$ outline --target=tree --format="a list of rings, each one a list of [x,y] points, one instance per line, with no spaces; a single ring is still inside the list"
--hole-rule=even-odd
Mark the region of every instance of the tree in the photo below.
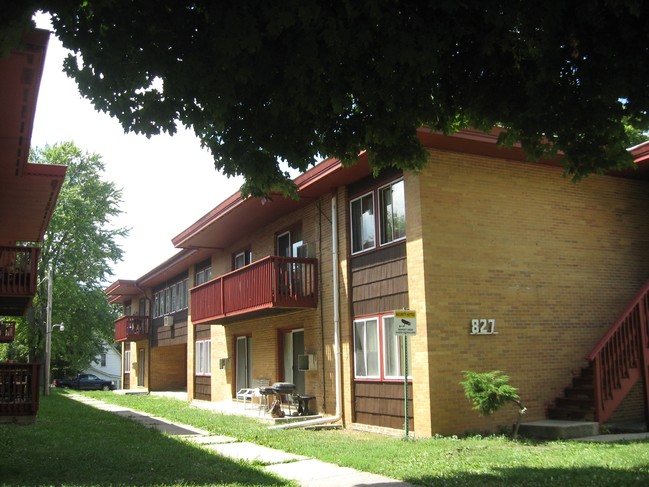
[[[99,155],[84,153],[71,142],[33,149],[31,156],[32,161],[42,164],[60,164],[68,166],[66,177],[54,212],[44,238],[39,261],[39,285],[33,303],[33,310],[19,323],[16,341],[10,353],[16,358],[36,358],[44,350],[45,310],[47,303],[47,270],[52,269],[53,282],[52,323],[64,322],[65,332],[54,330],[52,334],[52,368],[74,372],[84,369],[103,349],[103,345],[113,341],[113,323],[117,316],[116,310],[106,300],[102,286],[110,273],[110,263],[121,259],[122,249],[115,243],[116,238],[128,234],[126,229],[112,227],[111,219],[120,214],[121,191],[112,183],[100,179],[104,166]]]
[[[387,166],[418,170],[425,164],[425,152],[414,134],[422,126],[446,133],[468,126],[486,130],[498,125],[505,129],[500,141],[506,145],[519,141],[532,160],[562,151],[566,174],[576,179],[588,174],[628,166],[632,160],[627,150],[631,143],[625,124],[644,132],[649,127],[649,66],[642,62],[649,52],[649,38],[646,34],[649,4],[631,0],[553,0],[542,2],[471,0],[460,2],[422,2],[414,0],[370,0],[321,2],[317,0],[215,2],[210,0],[139,2],[116,2],[104,0],[30,0],[12,8],[0,28],[11,32],[38,7],[52,14],[55,33],[76,55],[66,59],[65,69],[97,108],[117,118],[126,130],[151,135],[162,131],[174,133],[177,122],[193,128],[203,145],[211,149],[216,167],[228,175],[241,174],[247,179],[243,191],[257,195],[289,187],[278,162],[286,160],[291,167],[302,171],[321,156],[334,156],[352,165],[361,151],[367,149],[374,171]]]

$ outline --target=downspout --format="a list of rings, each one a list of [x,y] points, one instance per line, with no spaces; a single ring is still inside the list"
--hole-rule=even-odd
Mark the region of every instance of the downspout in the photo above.
[[[337,422],[341,419],[341,407],[342,397],[341,374],[340,337],[340,308],[339,285],[338,238],[337,194],[333,192],[331,204],[332,244],[332,255],[333,275],[332,279],[333,287],[333,313],[334,335],[334,360],[335,392],[335,415],[322,418],[272,426],[268,429],[285,429],[312,426]]]

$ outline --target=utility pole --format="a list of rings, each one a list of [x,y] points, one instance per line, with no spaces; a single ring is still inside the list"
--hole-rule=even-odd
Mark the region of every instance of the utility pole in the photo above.
[[[48,270],[46,277],[48,281],[47,294],[46,319],[45,356],[45,365],[43,391],[45,396],[50,396],[50,373],[51,351],[52,318],[52,272],[51,267]]]

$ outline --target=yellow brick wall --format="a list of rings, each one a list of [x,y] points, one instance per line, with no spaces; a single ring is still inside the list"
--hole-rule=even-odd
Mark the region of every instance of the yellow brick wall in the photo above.
[[[572,373],[587,363],[583,359],[649,276],[649,192],[647,183],[604,176],[592,176],[576,184],[562,177],[560,168],[496,160],[468,155],[430,151],[430,163],[418,176],[406,175],[408,272],[410,307],[418,311],[418,335],[413,338],[415,422],[418,436],[488,430],[515,421],[516,411],[513,407],[490,418],[481,418],[464,396],[460,384],[463,370],[501,370],[508,374],[529,410],[526,420],[543,419],[546,406],[568,385]],[[475,318],[495,319],[498,335],[470,336],[470,322]]]

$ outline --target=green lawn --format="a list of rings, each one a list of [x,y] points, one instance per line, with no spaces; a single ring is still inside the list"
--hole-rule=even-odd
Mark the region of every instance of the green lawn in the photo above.
[[[649,442],[620,443],[540,442],[512,441],[504,437],[438,438],[409,440],[347,430],[306,431],[301,429],[283,430],[268,430],[267,425],[245,418],[222,415],[188,406],[185,402],[154,396],[124,396],[111,393],[94,392],[87,395],[221,434],[355,468],[405,480],[414,484],[440,486],[454,485],[469,486],[649,486]],[[36,425],[28,426],[1,426],[0,482],[15,485],[67,484],[72,485],[126,484],[131,485],[204,485],[222,483],[238,483],[250,485],[266,485],[282,481],[265,474],[255,465],[232,462],[176,439],[167,437],[110,413],[99,411],[69,399],[63,393],[57,392],[43,400]]]

